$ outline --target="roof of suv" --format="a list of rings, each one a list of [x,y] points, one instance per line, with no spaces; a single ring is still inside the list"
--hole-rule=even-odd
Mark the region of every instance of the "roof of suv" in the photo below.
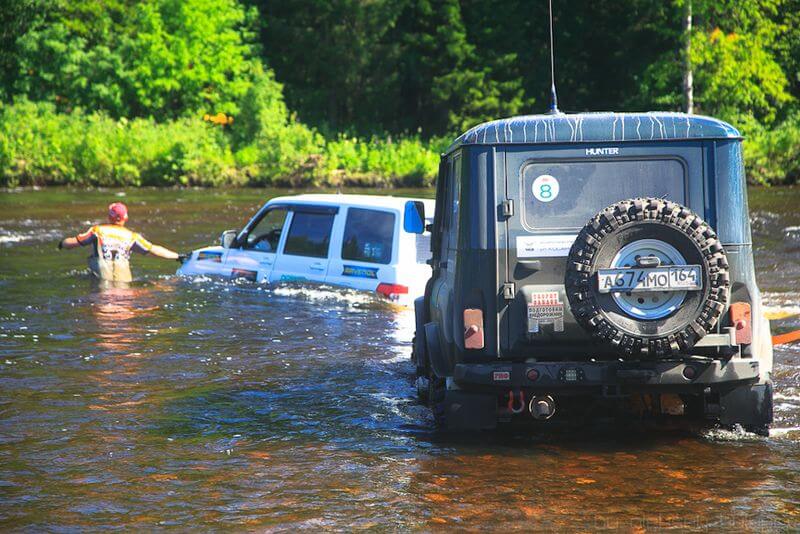
[[[342,205],[372,207],[392,208],[402,210],[408,200],[421,200],[427,203],[432,203],[433,201],[429,199],[422,199],[403,197],[397,197],[381,195],[328,194],[301,194],[286,196],[276,197],[269,200],[270,204],[278,203],[327,205],[342,206]]]
[[[592,113],[537,115],[519,116],[482,123],[470,129],[455,140],[448,149],[448,153],[463,145],[506,144],[531,144],[644,141],[706,139],[741,139],[739,131],[728,123],[710,117],[669,112],[623,113]]]

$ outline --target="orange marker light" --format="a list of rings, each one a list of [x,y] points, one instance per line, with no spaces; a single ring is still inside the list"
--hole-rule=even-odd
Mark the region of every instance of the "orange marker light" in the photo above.
[[[483,314],[481,309],[464,309],[464,345],[465,349],[484,349],[484,337]]]
[[[732,303],[729,310],[731,322],[736,330],[736,342],[739,344],[750,344],[752,341],[752,330],[751,309],[750,304],[742,302]]]

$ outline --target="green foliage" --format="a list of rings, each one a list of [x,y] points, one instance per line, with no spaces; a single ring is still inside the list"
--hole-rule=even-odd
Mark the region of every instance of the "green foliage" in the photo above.
[[[244,9],[234,0],[161,0],[136,4],[131,20],[132,34],[122,43],[121,50],[127,64],[125,84],[134,91],[133,99],[139,109],[133,108],[133,114],[162,113],[169,118],[187,112],[209,113],[224,112],[235,115],[238,111],[237,103],[251,85],[251,78],[257,63],[252,60],[252,50],[243,32],[246,16]]]
[[[349,129],[372,130],[378,124],[389,122],[394,130],[417,127],[398,112],[397,63],[399,59],[400,43],[392,31],[405,2],[394,0],[282,0],[278,2],[253,2],[260,5],[263,24],[263,46],[269,66],[281,74],[277,77],[286,84],[286,97],[290,107],[299,112],[301,118],[326,132],[336,132]]]
[[[775,119],[781,109],[794,100],[787,90],[788,82],[780,66],[768,51],[761,34],[726,34],[718,28],[708,32],[704,30],[693,31],[691,58],[694,72],[696,112],[717,117],[736,123],[750,116],[769,124]],[[661,107],[678,110],[683,107],[683,97],[681,92],[682,62],[673,55],[649,67],[643,89]]]
[[[0,173],[3,183],[170,184],[426,184],[432,180],[443,141],[486,119],[547,110],[550,76],[547,3],[522,0],[96,0],[6,0],[0,10],[0,101],[5,103],[0,116]],[[797,180],[797,138],[800,90],[800,0],[575,0],[554,3],[556,76],[563,110],[683,109],[683,12],[690,2],[694,14],[691,53],[696,111],[729,120],[747,134],[746,149],[752,180],[766,183]],[[203,115],[231,115],[234,122],[223,127],[202,122]]]
[[[773,184],[797,183],[800,179],[800,113],[795,113],[782,123],[770,129],[765,128],[754,121],[742,128],[747,135],[744,144],[744,150],[748,179],[751,183]]]
[[[718,28],[709,33],[694,33],[692,43],[692,63],[697,72],[697,96],[695,100],[700,111],[733,121],[742,115],[750,114],[768,124],[774,120],[779,109],[792,100],[787,90],[787,80],[779,65],[767,50],[761,34],[725,34]]]
[[[494,80],[492,66],[482,61],[475,47],[469,40],[458,0],[417,0],[412,2],[400,21],[404,30],[400,82],[406,89],[400,93],[407,95],[404,107],[421,118],[421,130],[427,134],[462,131],[488,119],[520,113],[524,102],[521,80],[501,81]],[[502,67],[513,55],[498,59]]]
[[[364,141],[342,137],[326,144],[320,135],[291,120],[282,101],[270,97],[273,79],[265,75],[242,105],[246,109],[253,109],[260,119],[252,121],[254,141],[233,149],[230,136],[219,127],[195,118],[181,118],[163,124],[148,118],[114,119],[103,113],[59,113],[53,104],[24,101],[0,108],[0,185],[9,186],[44,184],[106,186],[132,185],[136,186],[298,185],[428,185],[434,178],[443,141],[424,143],[418,138]]]
[[[152,0],[128,3],[123,0],[59,0],[15,39],[17,75],[7,92],[14,95],[24,95],[32,100],[54,102],[64,111],[77,107],[89,110],[103,110],[115,117],[153,116],[158,120],[220,112],[237,114],[239,101],[252,83],[252,74],[258,65],[249,41],[253,37],[246,31],[248,13],[234,0]]]
[[[6,185],[66,184],[106,186],[117,185],[218,185],[224,183],[241,183],[243,179],[234,168],[232,153],[222,132],[196,119],[182,119],[169,123],[157,123],[150,119],[116,120],[99,113],[83,114],[80,110],[69,115],[56,112],[52,104],[23,101],[15,105],[3,107],[0,119],[0,160],[3,164],[0,182]]]
[[[324,162],[318,171],[321,177],[327,177],[329,185],[406,186],[410,187],[431,186],[438,169],[439,155],[446,147],[447,139],[437,139],[425,142],[418,137],[408,137],[395,140],[391,138],[374,138],[367,140],[340,136],[339,138],[326,144]]]
[[[521,78],[502,73],[517,57],[512,53],[495,53],[488,63],[475,45],[470,42],[458,0],[313,0],[284,0],[280,2],[259,2],[264,23],[263,42],[271,66],[286,85],[287,101],[302,119],[328,133],[354,132],[368,135],[389,130],[395,133],[420,132],[427,136],[445,134],[499,115],[510,115],[522,111],[524,102]]]
[[[296,185],[309,183],[313,177],[311,172],[314,168],[315,156],[321,151],[322,137],[291,117],[282,96],[282,86],[276,82],[271,72],[261,72],[243,98],[241,120],[234,130],[234,138],[238,148],[237,159],[240,164],[247,167],[252,182],[265,184],[281,180]]]
[[[750,117],[769,125],[797,100],[789,93],[789,82],[775,50],[782,32],[780,21],[786,0],[692,0],[694,27],[691,37],[691,63],[694,76],[695,112],[716,116],[738,124]],[[677,43],[683,37],[674,29],[665,30],[673,35],[676,45],[646,69],[640,92],[640,100],[655,102],[659,107],[678,110],[683,108],[682,81],[684,64]],[[676,0],[675,4],[684,5],[688,0]]]

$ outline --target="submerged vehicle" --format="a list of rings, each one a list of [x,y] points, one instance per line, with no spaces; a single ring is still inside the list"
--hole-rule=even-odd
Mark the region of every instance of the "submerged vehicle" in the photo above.
[[[425,282],[430,276],[430,234],[425,229],[424,213],[433,214],[434,204],[429,200],[382,196],[327,194],[304,194],[272,198],[254,215],[241,231],[229,230],[222,233],[220,245],[196,249],[178,271],[179,275],[213,275],[231,278],[242,278],[256,282],[313,282],[373,291],[393,301],[410,304],[416,297],[423,294]]]
[[[524,418],[542,426],[556,425],[559,420],[638,416],[661,420],[677,416],[704,424],[738,425],[763,435],[772,421],[772,345],[755,277],[740,133],[730,124],[708,117],[675,113],[560,113],[517,117],[480,124],[457,138],[442,156],[436,191],[436,213],[432,227],[432,276],[422,297],[415,300],[416,330],[412,358],[416,365],[418,395],[432,408],[437,424],[449,429],[481,429]]]

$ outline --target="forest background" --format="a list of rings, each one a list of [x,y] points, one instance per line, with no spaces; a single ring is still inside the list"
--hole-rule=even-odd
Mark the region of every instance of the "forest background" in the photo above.
[[[549,104],[549,59],[546,0],[5,0],[0,8],[0,186],[63,184],[87,186],[171,185],[428,186],[434,180],[440,153],[456,135],[484,120],[545,111]],[[800,0],[554,0],[556,68],[560,107],[565,111],[685,110],[684,80],[688,70],[693,74],[694,112],[728,120],[744,133],[748,178],[752,183],[779,184],[800,182]]]

